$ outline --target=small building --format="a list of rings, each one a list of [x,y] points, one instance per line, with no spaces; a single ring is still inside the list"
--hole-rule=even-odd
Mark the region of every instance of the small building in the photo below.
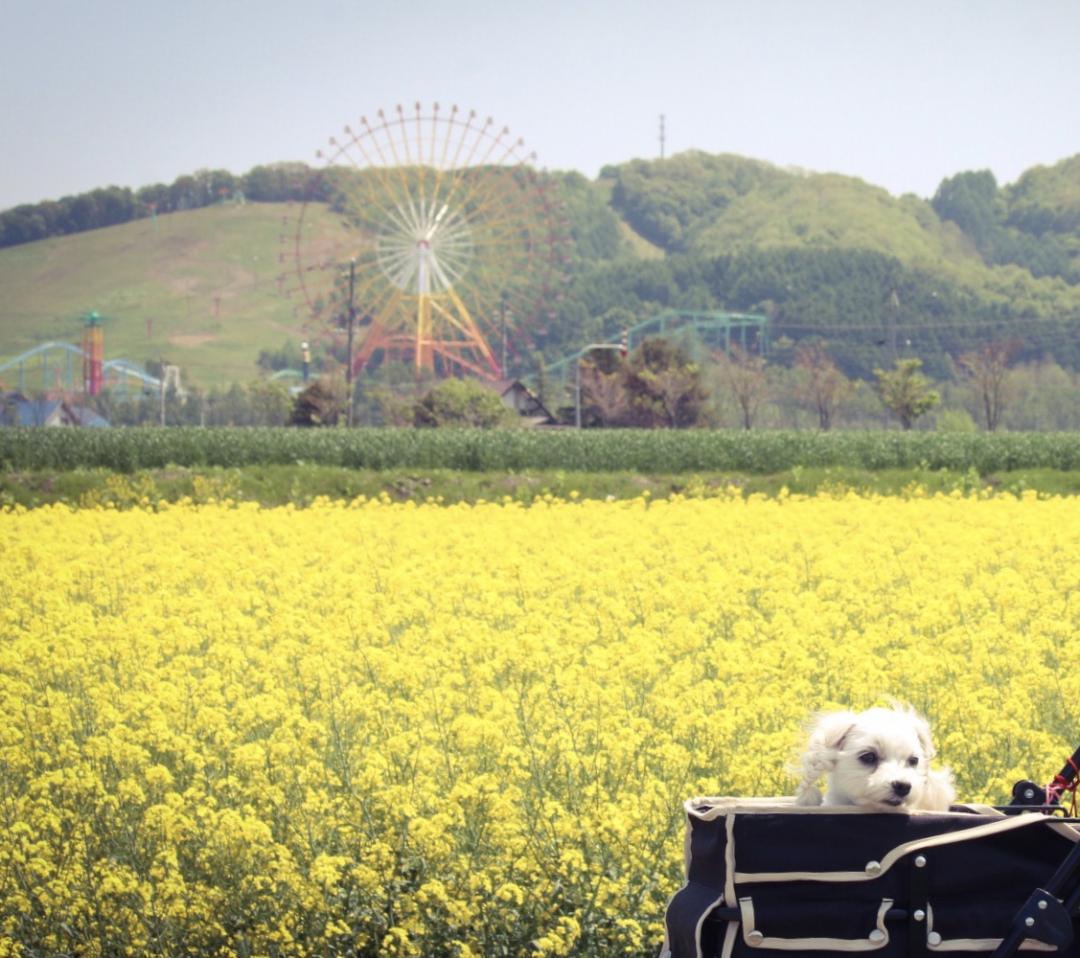
[[[0,396],[0,425],[29,427],[79,426],[100,428],[110,426],[109,422],[90,409],[73,405],[62,399],[50,399],[46,398],[30,399],[17,392]]]
[[[498,380],[492,383],[492,388],[496,391],[504,405],[515,412],[533,426],[549,426],[558,424],[557,420],[528,388],[516,378],[512,380]]]

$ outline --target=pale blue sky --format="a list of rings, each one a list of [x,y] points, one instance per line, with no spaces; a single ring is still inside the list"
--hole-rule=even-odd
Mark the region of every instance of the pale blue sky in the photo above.
[[[1080,0],[626,0],[622,2],[484,0],[387,2],[348,0],[0,0],[0,209],[111,184],[136,187],[209,167],[242,173],[258,163],[314,159],[315,150],[359,116],[417,101],[475,109],[512,128],[548,169],[576,169],[593,178],[604,164],[657,155],[659,115],[666,114],[667,154],[691,148],[753,156],[780,165],[853,174],[896,193],[931,196],[942,178],[962,170],[989,168],[1005,184],[1034,164],[1050,164],[1080,151]]]

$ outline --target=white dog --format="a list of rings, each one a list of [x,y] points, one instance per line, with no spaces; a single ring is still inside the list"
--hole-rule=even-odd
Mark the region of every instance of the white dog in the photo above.
[[[903,708],[873,708],[860,713],[846,711],[818,715],[812,726],[807,749],[802,758],[802,778],[796,794],[797,805],[856,805],[879,811],[920,809],[938,811],[947,811],[955,795],[949,770],[931,770],[930,761],[935,753],[927,722],[912,710]],[[816,784],[823,775],[829,776],[824,800]]]

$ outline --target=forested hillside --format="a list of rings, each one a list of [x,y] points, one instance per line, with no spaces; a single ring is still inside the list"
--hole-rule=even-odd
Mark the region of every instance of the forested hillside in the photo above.
[[[550,363],[586,342],[617,337],[623,329],[669,308],[766,312],[772,321],[771,339],[778,361],[801,339],[824,339],[846,372],[865,377],[897,356],[920,356],[933,376],[949,376],[955,355],[989,339],[1016,339],[1021,360],[1052,356],[1064,366],[1080,367],[1080,156],[1028,171],[1013,184],[999,185],[989,171],[965,171],[945,179],[932,198],[898,197],[855,178],[788,170],[737,156],[690,152],[660,161],[637,160],[605,168],[595,181],[574,173],[556,173],[574,246],[567,287],[514,351],[520,372],[527,375],[541,355]],[[274,213],[282,202],[299,198],[308,171],[295,163],[256,167],[242,176],[211,170],[137,190],[116,187],[0,212],[0,281],[0,359],[64,331],[78,312],[95,308],[111,314],[110,342],[123,342],[136,360],[168,348],[171,361],[196,365],[195,379],[224,381],[254,377],[259,353],[301,336],[295,304],[276,300],[269,280],[280,249]],[[211,261],[236,264],[218,289]],[[220,374],[214,371],[216,345],[227,349]],[[328,215],[320,228],[340,229]],[[248,213],[229,204],[243,197]]]
[[[595,241],[579,245],[582,260],[560,314],[559,340],[582,328],[587,339],[614,335],[620,326],[667,308],[763,311],[773,319],[773,339],[825,338],[848,371],[865,377],[894,351],[922,357],[931,373],[947,375],[952,356],[988,339],[1020,339],[1019,358],[1037,359],[1049,353],[1065,365],[1080,365],[1080,155],[1051,167],[1030,170],[1014,185],[1001,188],[988,171],[960,174],[945,180],[931,201],[908,195],[897,198],[856,178],[786,171],[759,161],[691,152],[661,161],[636,161],[606,168],[591,188],[592,204],[577,198],[571,207],[579,235],[608,238],[602,252]]]

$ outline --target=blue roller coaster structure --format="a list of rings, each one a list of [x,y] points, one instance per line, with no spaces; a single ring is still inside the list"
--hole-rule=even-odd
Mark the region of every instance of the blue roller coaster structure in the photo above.
[[[8,360],[0,362],[0,389],[14,389],[25,395],[36,392],[84,392],[87,385],[83,382],[85,353],[83,349],[70,343],[54,341],[40,344]],[[141,366],[126,359],[112,359],[102,363],[103,386],[122,398],[140,392],[160,392],[162,380],[149,374]],[[14,372],[14,381],[7,379]]]
[[[666,310],[625,330],[623,334],[623,344],[629,351],[642,341],[652,336],[666,336],[691,331],[704,346],[729,352],[734,341],[745,351],[751,350],[765,354],[769,349],[768,318],[761,314],[689,310]],[[549,365],[546,371],[551,377],[572,376],[575,366],[596,344],[592,344]]]

